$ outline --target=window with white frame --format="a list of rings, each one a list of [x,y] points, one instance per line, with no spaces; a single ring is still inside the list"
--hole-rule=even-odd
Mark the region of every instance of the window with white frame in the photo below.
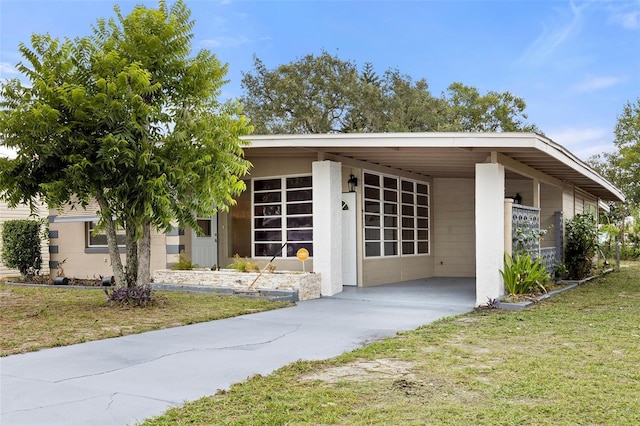
[[[253,257],[270,257],[277,253],[285,242],[289,243],[280,255],[284,257],[295,257],[297,252],[301,248],[306,248],[313,257],[312,176],[306,175],[253,180]]]
[[[428,185],[411,180],[401,179],[401,223],[402,255],[423,254],[429,254],[429,194]]]
[[[429,190],[427,184],[412,180],[366,171],[364,175],[363,193],[364,201],[364,245],[365,257],[382,257],[406,255],[429,254]]]
[[[86,239],[87,243],[87,247],[107,247],[108,245],[107,241],[106,230],[103,229],[94,234],[94,232],[97,226],[97,223],[93,221],[85,223],[85,228],[87,232]],[[126,237],[124,229],[117,227],[116,230],[116,239],[118,246],[124,247],[126,243]]]

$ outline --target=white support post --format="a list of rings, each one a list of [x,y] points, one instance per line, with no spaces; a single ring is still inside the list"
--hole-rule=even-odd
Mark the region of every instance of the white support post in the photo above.
[[[533,179],[533,207],[540,208],[540,181],[537,179]]]
[[[342,225],[341,194],[342,190],[341,163],[330,161],[317,161],[312,163],[313,195],[313,271],[321,274],[321,295],[330,296],[342,291]]]
[[[504,209],[505,173],[503,165],[495,163],[476,164],[475,183],[475,199],[476,259],[476,306],[486,305],[489,300],[498,298],[504,294],[504,284],[499,272],[503,267],[503,261],[505,249],[505,220]]]
[[[505,198],[504,201],[504,250],[506,254],[511,255],[513,254],[513,241],[512,237],[513,231],[513,205],[514,203],[512,198]]]

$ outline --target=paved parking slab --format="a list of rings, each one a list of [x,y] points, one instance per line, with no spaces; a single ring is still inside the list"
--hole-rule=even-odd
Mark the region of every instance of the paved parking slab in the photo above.
[[[0,422],[3,426],[18,425],[128,425],[161,414],[169,408],[216,392],[255,374],[267,374],[293,361],[327,359],[405,330],[413,329],[441,318],[470,311],[475,304],[474,279],[440,279],[434,278],[369,288],[348,288],[336,296],[297,303],[295,307],[209,322],[0,358]]]

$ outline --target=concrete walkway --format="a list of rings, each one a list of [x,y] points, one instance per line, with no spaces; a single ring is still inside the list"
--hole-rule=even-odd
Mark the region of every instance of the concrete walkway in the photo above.
[[[371,288],[349,288],[333,297],[301,302],[294,307],[187,326],[11,356],[0,359],[0,422],[3,426],[22,425],[127,425],[161,414],[169,408],[216,392],[255,374],[265,375],[296,360],[313,360],[330,358],[394,334],[401,330],[409,330],[444,317],[472,311],[475,301],[475,283],[473,279],[433,278]]]

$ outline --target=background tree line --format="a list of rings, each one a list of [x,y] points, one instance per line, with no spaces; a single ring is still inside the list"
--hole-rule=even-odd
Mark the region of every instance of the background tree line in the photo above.
[[[254,71],[243,73],[242,84],[245,94],[240,100],[257,134],[322,133],[377,132],[542,132],[535,125],[527,123],[526,104],[524,100],[508,92],[490,91],[483,95],[476,88],[457,82],[452,83],[440,96],[433,96],[425,79],[416,80],[396,69],[389,69],[379,76],[371,63],[366,63],[360,71],[356,64],[323,51],[318,55],[311,54],[269,70],[258,57],[254,56]]]

